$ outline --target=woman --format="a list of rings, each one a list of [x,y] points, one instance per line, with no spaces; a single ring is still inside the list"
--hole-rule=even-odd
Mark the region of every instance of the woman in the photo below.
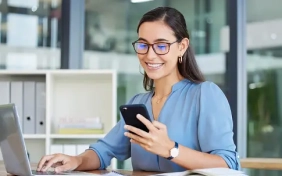
[[[149,133],[137,129],[131,126],[127,126],[122,118],[118,123],[105,137],[94,144],[91,144],[89,149],[82,154],[74,157],[61,154],[51,155],[43,157],[38,166],[38,170],[46,170],[54,164],[60,162],[63,164],[55,169],[58,172],[68,170],[85,170],[104,169],[109,165],[112,158],[114,157],[121,161],[131,157],[134,170],[173,172],[191,169],[218,167],[227,167],[238,170],[240,166],[234,144],[233,139],[233,126],[230,108],[227,100],[220,88],[213,83],[205,81],[197,66],[195,59],[189,44],[189,37],[183,15],[175,9],[167,7],[159,7],[145,14],[142,18],[138,26],[137,30],[139,38],[133,44],[141,65],[145,71],[144,78],[144,86],[148,93],[138,94],[131,99],[127,104],[133,104],[142,103],[146,105],[151,116],[152,123],[138,114],[138,119],[144,123],[149,130]],[[131,131],[138,135],[127,132]]]

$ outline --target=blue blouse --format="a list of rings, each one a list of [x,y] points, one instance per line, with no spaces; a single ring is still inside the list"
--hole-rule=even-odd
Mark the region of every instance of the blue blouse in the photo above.
[[[167,99],[158,117],[158,121],[166,125],[168,133],[170,139],[179,143],[179,144],[195,150],[217,155],[223,158],[230,168],[240,170],[240,164],[233,138],[233,124],[231,112],[228,102],[224,94],[216,84],[207,81],[199,84],[194,83],[184,79],[173,85],[171,93]],[[114,157],[120,160],[125,160],[131,157],[133,170],[138,170],[164,172],[173,172],[184,171],[186,169],[165,158],[159,156],[148,152],[136,144],[131,144],[128,137],[124,136],[125,129],[124,128],[125,123],[122,118],[109,133],[104,138],[99,140],[95,143],[90,145],[90,149],[94,150],[97,154],[100,160],[100,169],[104,169],[110,165],[110,161]],[[141,103],[146,105],[152,121],[153,119],[151,100],[154,91],[146,93],[141,93],[134,96],[127,104],[137,104]]]

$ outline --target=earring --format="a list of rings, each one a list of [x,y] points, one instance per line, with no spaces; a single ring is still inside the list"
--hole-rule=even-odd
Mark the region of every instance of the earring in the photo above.
[[[179,63],[182,63],[182,56],[180,56],[179,59]]]

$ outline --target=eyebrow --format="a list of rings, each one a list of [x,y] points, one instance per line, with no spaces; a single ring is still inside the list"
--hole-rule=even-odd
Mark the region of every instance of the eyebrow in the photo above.
[[[153,41],[156,42],[165,42],[163,41],[168,42],[168,40],[166,39],[160,38]],[[138,37],[138,41],[142,40],[141,41],[149,42],[147,40],[141,37],[139,39]]]

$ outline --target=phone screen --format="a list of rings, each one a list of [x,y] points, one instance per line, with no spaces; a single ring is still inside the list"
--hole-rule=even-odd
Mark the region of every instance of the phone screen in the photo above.
[[[124,105],[120,106],[120,111],[126,124],[129,125],[133,126],[147,132],[149,132],[148,128],[138,119],[136,118],[137,114],[139,114],[143,116],[149,120],[151,121],[149,114],[145,105],[143,104],[134,104],[130,105]]]

